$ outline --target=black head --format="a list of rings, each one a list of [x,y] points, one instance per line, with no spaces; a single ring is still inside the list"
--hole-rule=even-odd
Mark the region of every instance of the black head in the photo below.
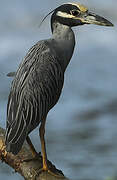
[[[54,10],[51,18],[51,26],[54,22],[58,22],[60,23],[71,27],[85,24],[95,24],[105,26],[113,26],[113,24],[104,18],[88,11],[88,8],[83,5],[82,5],[78,3],[66,3],[68,4],[64,4],[60,6]]]

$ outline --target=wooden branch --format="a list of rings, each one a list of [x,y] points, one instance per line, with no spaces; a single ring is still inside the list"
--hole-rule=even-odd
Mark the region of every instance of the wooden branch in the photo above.
[[[39,172],[42,166],[42,158],[40,154],[39,159],[28,161],[22,161],[25,159],[31,159],[32,157],[32,155],[29,149],[27,144],[25,142],[21,151],[16,156],[11,153],[6,152],[5,147],[4,140],[5,130],[1,128],[0,129],[0,159],[1,161],[6,163],[13,168],[14,168],[15,171],[19,173],[23,176],[25,180],[69,180],[63,175],[62,171],[59,170],[55,168],[50,161],[48,161],[49,167],[52,172],[54,172],[60,176],[56,177],[49,173],[44,171],[40,173]]]

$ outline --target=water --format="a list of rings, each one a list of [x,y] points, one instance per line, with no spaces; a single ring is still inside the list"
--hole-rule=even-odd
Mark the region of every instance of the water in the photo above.
[[[48,157],[56,166],[64,172],[64,174],[72,180],[105,180],[110,177],[111,178],[117,175],[117,140],[116,142],[117,133],[116,129],[117,125],[117,85],[116,81],[117,73],[117,23],[116,19],[117,15],[117,10],[116,1],[112,0],[104,1],[85,1],[83,3],[88,5],[93,10],[99,14],[101,14],[111,20],[115,24],[114,28],[99,27],[92,25],[73,28],[76,35],[76,45],[74,54],[65,75],[65,82],[62,94],[58,104],[51,110],[48,116],[46,127],[46,137]],[[33,1],[29,0],[28,3],[21,0],[20,3],[15,1],[10,2],[2,0],[0,10],[1,14],[0,45],[0,114],[0,126],[5,127],[6,111],[7,99],[12,79],[6,76],[7,73],[16,69],[21,60],[25,55],[28,49],[38,40],[50,37],[49,18],[44,23],[39,30],[38,26],[43,16],[58,5],[57,1],[46,1],[46,7],[44,2],[35,1],[35,5]],[[15,180],[22,180],[23,178],[6,165],[2,163],[0,165],[0,180],[4,179]],[[40,148],[38,133],[38,128],[30,135],[38,151]],[[61,0],[59,4],[63,3]]]

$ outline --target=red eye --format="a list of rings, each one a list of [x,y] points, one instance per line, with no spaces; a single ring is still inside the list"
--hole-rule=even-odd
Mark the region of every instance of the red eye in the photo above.
[[[71,13],[73,16],[77,16],[81,13],[80,12],[76,10],[72,10]]]

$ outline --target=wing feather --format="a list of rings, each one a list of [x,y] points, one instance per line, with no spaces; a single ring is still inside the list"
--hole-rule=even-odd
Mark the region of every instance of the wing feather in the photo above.
[[[60,95],[63,84],[64,74],[59,63],[56,58],[52,57],[49,49],[45,41],[40,41],[42,42],[38,43],[31,48],[28,53],[24,59],[21,63],[17,71],[14,79],[12,83],[11,90],[8,101],[7,110],[7,115],[6,138],[6,144],[7,150],[15,154],[17,154],[20,150],[26,137],[33,129],[37,127],[41,120],[46,117],[48,112],[57,102]]]

